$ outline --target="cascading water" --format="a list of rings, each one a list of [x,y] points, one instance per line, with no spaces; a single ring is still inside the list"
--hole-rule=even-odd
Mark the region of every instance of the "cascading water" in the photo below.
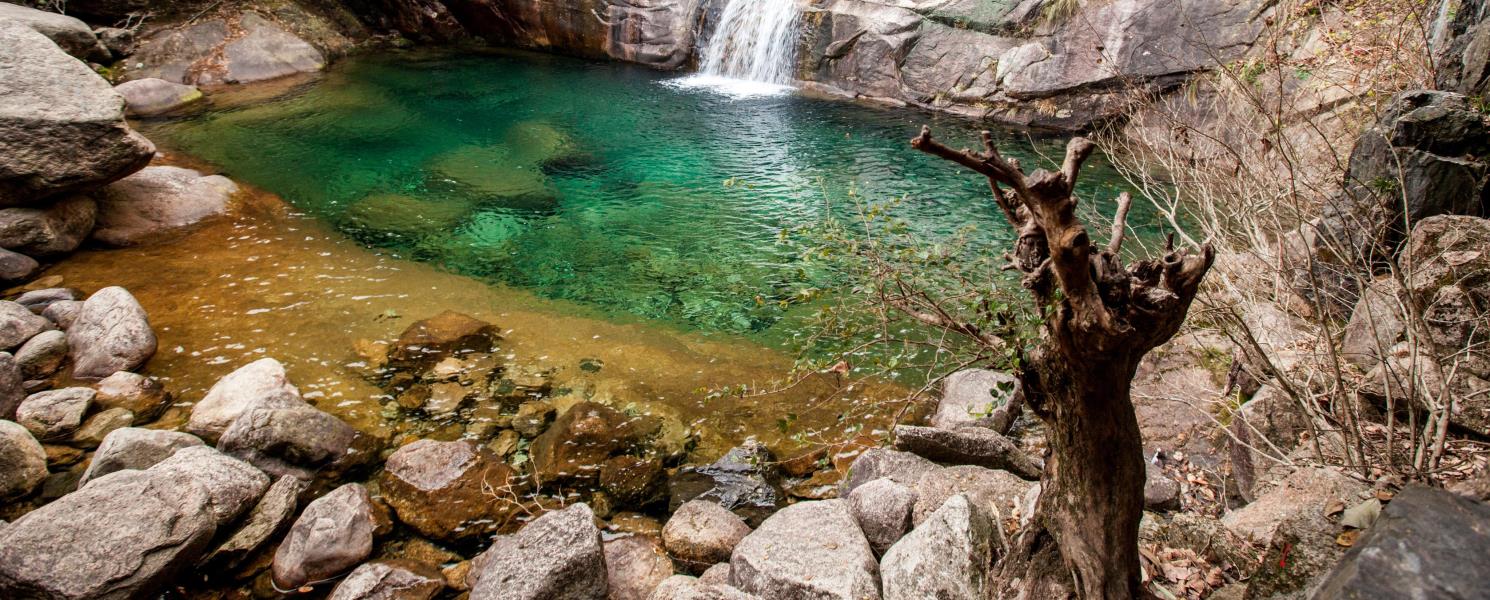
[[[678,81],[686,87],[708,87],[736,96],[753,96],[777,94],[790,90],[795,55],[800,13],[797,0],[728,0],[714,34],[701,51],[702,64],[699,74]]]

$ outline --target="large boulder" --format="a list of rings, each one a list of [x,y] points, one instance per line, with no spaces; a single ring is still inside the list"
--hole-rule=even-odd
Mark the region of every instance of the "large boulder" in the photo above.
[[[354,570],[341,581],[329,596],[329,600],[431,600],[445,588],[445,579],[438,569],[426,564],[410,560],[388,559],[365,563]]]
[[[19,424],[6,420],[0,420],[0,502],[27,495],[39,485],[48,476],[46,452],[32,434]]]
[[[251,467],[207,448],[197,448],[194,454],[190,448],[149,469],[120,471],[98,479],[81,489],[29,513],[0,531],[0,596],[20,598],[75,599],[157,597],[168,583],[198,558],[218,530],[238,517],[268,487],[267,479]]]
[[[99,63],[107,63],[111,56],[109,52],[100,42],[90,27],[79,19],[56,12],[38,10],[10,3],[0,3],[0,20],[11,20],[25,25],[45,36],[69,54],[84,61]]]
[[[1266,478],[1266,472],[1300,444],[1300,435],[1310,431],[1310,420],[1303,407],[1283,390],[1273,384],[1265,384],[1234,414],[1228,428],[1229,434],[1228,443],[1233,475],[1236,479],[1238,491],[1244,499],[1252,500],[1256,497],[1255,490]]]
[[[140,41],[130,61],[132,68],[129,74],[131,79],[156,78],[175,83],[198,85],[249,83],[322,70],[326,59],[314,46],[254,12],[244,12],[239,15],[191,22],[158,32]]]
[[[361,437],[358,431],[335,416],[308,405],[280,408],[255,408],[244,412],[224,431],[217,444],[219,450],[238,457],[274,476],[294,476],[306,482],[314,479],[317,472],[324,469],[334,473],[339,473],[368,459],[366,449],[360,447]]]
[[[716,503],[708,500],[693,500],[683,504],[673,513],[662,530],[662,538],[668,552],[688,571],[698,573],[717,563],[727,562],[738,543],[752,531],[740,517]]]
[[[731,584],[740,590],[767,598],[813,598],[847,600],[879,599],[879,569],[871,548],[842,500],[806,501],[786,507],[765,520],[759,528],[744,538],[736,548],[731,559]]]
[[[92,233],[93,239],[110,246],[131,246],[180,232],[206,220],[226,214],[232,197],[240,189],[232,181],[219,175],[203,176],[200,172],[179,167],[157,166],[147,168],[107,186],[95,194],[99,208],[96,227]]]
[[[383,526],[385,517],[361,484],[348,483],[309,503],[296,520],[275,553],[272,564],[272,579],[280,589],[297,589],[307,584],[332,578],[347,572],[368,557],[372,552],[375,533]]]
[[[16,350],[14,357],[26,380],[36,380],[48,378],[60,369],[68,353],[65,331],[49,330],[36,335]]]
[[[912,532],[897,542],[885,553],[881,565],[884,599],[889,600],[916,600],[926,598],[954,600],[982,600],[988,596],[996,541],[1000,538],[992,516],[960,493],[948,499]]]
[[[877,556],[881,556],[896,542],[911,530],[913,510],[916,504],[916,492],[888,478],[880,478],[855,488],[846,499],[850,511]]]
[[[23,305],[15,302],[0,300],[0,350],[9,351],[15,351],[23,344],[38,334],[52,327],[50,322],[45,318],[35,314]]]
[[[947,376],[942,385],[942,395],[938,402],[936,410],[931,419],[931,424],[935,427],[950,429],[966,424],[989,424],[996,410],[1007,403],[1014,394],[1020,393],[1018,379],[1006,373],[985,369],[966,369]]]
[[[971,465],[962,465],[942,468],[926,473],[913,488],[917,498],[912,516],[913,523],[919,526],[949,498],[955,495],[964,495],[983,512],[1006,521],[1029,516],[1034,510],[1026,501],[1026,496],[1037,483],[1022,479],[1010,473]]]
[[[33,435],[42,440],[53,440],[67,438],[81,425],[94,400],[95,393],[91,388],[75,387],[39,392],[27,397],[18,408],[16,414],[16,421],[27,428]]]
[[[179,449],[204,445],[201,439],[186,433],[171,431],[128,427],[115,430],[105,436],[78,483],[80,487],[92,480],[120,470],[144,470],[167,459]]]
[[[264,358],[239,368],[225,376],[214,384],[200,402],[193,406],[190,417],[185,427],[186,431],[210,441],[216,441],[232,424],[242,414],[256,408],[289,408],[306,406],[297,388],[288,381],[283,365],[273,358]]]
[[[0,57],[0,134],[0,207],[33,204],[54,196],[111,182],[143,168],[154,154],[154,145],[128,128],[124,120],[123,101],[108,82],[62,50],[50,40],[21,23],[0,18],[0,46],[7,49]]]
[[[599,530],[589,507],[581,503],[538,517],[514,534],[496,538],[487,550],[474,559],[468,581],[471,585],[470,600],[605,600],[609,593],[604,553]]]
[[[1223,524],[1244,539],[1249,539],[1263,546],[1263,559],[1249,581],[1246,598],[1259,599],[1290,594],[1305,594],[1341,557],[1343,550],[1335,542],[1341,526],[1328,515],[1332,507],[1351,507],[1360,502],[1367,488],[1336,470],[1319,467],[1307,467],[1300,469],[1244,507],[1227,513],[1222,520]]]
[[[202,100],[204,96],[201,91],[194,86],[170,82],[156,78],[143,78],[122,83],[113,88],[126,100],[126,114],[133,116],[152,116],[172,112]]]
[[[1470,599],[1490,597],[1490,580],[1478,575],[1490,568],[1490,506],[1443,491],[1424,487],[1409,487],[1397,494],[1371,527],[1352,547],[1325,580],[1313,598],[1320,600],[1372,599],[1389,600],[1408,600],[1420,598]]]
[[[9,285],[19,284],[28,281],[40,271],[41,265],[35,259],[20,253],[0,248],[0,282]]]
[[[71,252],[81,245],[95,225],[96,213],[96,203],[91,197],[73,194],[44,207],[14,207],[0,209],[0,247],[35,257],[57,257]]]
[[[904,486],[914,486],[924,474],[940,468],[937,464],[916,454],[885,448],[871,448],[863,453],[851,463],[847,474],[841,483],[839,493],[840,497],[848,497],[854,489],[876,479],[885,478]]]
[[[133,296],[122,287],[113,286],[98,290],[85,301],[79,314],[69,329],[67,339],[73,363],[73,376],[82,379],[101,379],[120,371],[132,371],[143,365],[156,351],[157,339],[144,310]]]
[[[606,541],[603,545],[610,600],[646,600],[661,582],[673,575],[673,565],[666,553],[654,539],[644,536],[631,536]]]
[[[423,439],[402,447],[389,456],[379,480],[382,493],[400,521],[429,538],[452,541],[487,536],[505,524],[517,509],[522,485],[515,472],[490,451],[468,440],[445,442]]]

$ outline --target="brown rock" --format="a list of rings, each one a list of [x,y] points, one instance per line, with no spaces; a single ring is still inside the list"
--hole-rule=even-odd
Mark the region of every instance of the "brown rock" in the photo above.
[[[447,357],[477,352],[490,352],[500,338],[494,325],[457,312],[445,311],[433,317],[416,322],[406,329],[392,346],[388,356],[389,366],[395,369],[421,371]]]
[[[170,404],[171,396],[160,382],[153,378],[126,371],[120,371],[101,380],[95,386],[96,394],[94,403],[106,408],[120,407],[129,410],[141,421],[153,420],[157,416]]]
[[[440,442],[431,440],[420,440],[401,448],[388,458],[385,471],[379,478],[382,492],[400,520],[426,537],[452,541],[490,534],[506,523],[516,509],[521,490],[513,470],[489,451],[469,441]]]
[[[664,473],[661,461],[655,458],[645,458],[627,455],[614,457],[603,463],[600,470],[600,486],[620,504],[628,506],[644,506],[662,498]]]
[[[534,473],[540,483],[574,480],[595,480],[603,462],[618,451],[634,445],[637,441],[625,415],[609,407],[591,402],[584,402],[576,405],[553,423],[544,433],[533,440],[530,449],[534,467]]]

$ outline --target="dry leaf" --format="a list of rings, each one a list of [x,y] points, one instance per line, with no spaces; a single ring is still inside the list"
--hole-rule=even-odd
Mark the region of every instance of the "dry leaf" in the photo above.
[[[1324,513],[1325,516],[1333,516],[1341,513],[1345,510],[1346,506],[1344,502],[1340,500],[1334,500],[1327,504]]]
[[[1337,545],[1347,548],[1354,546],[1361,534],[1361,531],[1353,529],[1345,531],[1339,534],[1335,540]]]
[[[1389,502],[1395,497],[1395,493],[1390,490],[1382,489],[1376,491],[1376,497],[1379,501],[1384,502]]]

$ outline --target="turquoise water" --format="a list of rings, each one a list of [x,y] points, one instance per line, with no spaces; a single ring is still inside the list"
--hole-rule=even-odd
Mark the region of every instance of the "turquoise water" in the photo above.
[[[959,119],[788,95],[736,100],[703,90],[669,87],[672,76],[626,65],[526,54],[392,54],[347,59],[318,81],[268,103],[222,109],[146,126],[151,137],[218,165],[230,176],[278,193],[300,210],[331,223],[368,246],[484,279],[529,289],[542,296],[576,301],[620,317],[634,316],[700,331],[764,334],[791,314],[778,303],[809,283],[793,249],[779,242],[781,229],[809,224],[849,205],[849,191],[868,201],[906,197],[900,214],[931,237],[972,225],[989,248],[1000,248],[1014,235],[989,200],[986,181],[912,150],[906,142],[927,122],[942,139],[971,145],[977,137],[975,124]],[[1084,175],[1082,196],[1108,202],[1120,191],[1116,174],[1098,160]],[[1004,134],[1001,149],[1034,165],[1037,152],[1059,157],[1061,141],[1032,142],[1021,134]],[[1130,221],[1141,229],[1152,217],[1141,210]]]

